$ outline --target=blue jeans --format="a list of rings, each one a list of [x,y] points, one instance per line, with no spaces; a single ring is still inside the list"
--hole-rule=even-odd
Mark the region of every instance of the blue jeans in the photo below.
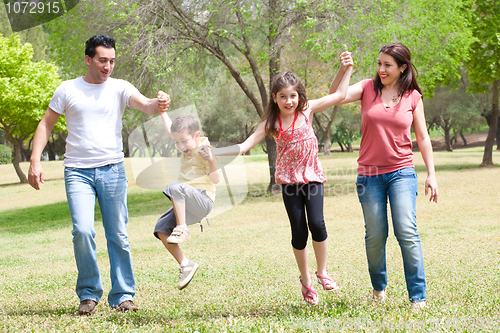
[[[416,225],[416,212],[417,178],[414,168],[408,167],[390,173],[373,176],[358,175],[356,184],[358,195],[363,211],[365,223],[365,241],[369,272],[373,288],[378,291],[384,290],[387,285],[386,252],[386,242],[388,234],[387,198],[389,198],[391,210],[394,232],[402,252],[406,282],[411,302],[422,301],[426,299],[426,287],[422,249]]]
[[[65,183],[67,199],[73,224],[73,239],[74,251],[78,272],[76,292],[80,300],[91,299],[97,301],[102,297],[103,288],[97,263],[94,222],[96,197],[99,202],[102,217],[110,263],[111,290],[108,295],[108,304],[114,308],[124,301],[131,300],[135,294],[135,282],[132,267],[130,248],[126,231],[126,225],[128,221],[127,198],[127,188],[128,184],[123,162],[115,164],[94,168],[65,168]]]

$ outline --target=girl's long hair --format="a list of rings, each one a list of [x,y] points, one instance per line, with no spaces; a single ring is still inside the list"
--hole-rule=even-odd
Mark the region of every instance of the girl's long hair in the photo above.
[[[407,91],[417,90],[421,94],[423,94],[417,82],[417,71],[411,59],[411,53],[407,46],[400,43],[394,43],[382,47],[379,53],[384,53],[393,57],[399,68],[405,64],[408,65],[399,78],[398,83],[399,88],[398,93],[398,97],[401,98]],[[383,86],[377,70],[377,73],[374,80],[375,99],[381,93]]]
[[[278,131],[276,127],[277,118],[280,111],[277,103],[274,102],[273,96],[277,96],[278,92],[282,89],[291,86],[297,91],[299,100],[296,112],[303,111],[308,107],[308,104],[306,95],[306,91],[300,80],[296,74],[290,71],[276,75],[273,79],[271,87],[270,98],[264,115],[260,121],[262,122],[267,121],[265,128],[265,134],[275,138],[278,136]]]

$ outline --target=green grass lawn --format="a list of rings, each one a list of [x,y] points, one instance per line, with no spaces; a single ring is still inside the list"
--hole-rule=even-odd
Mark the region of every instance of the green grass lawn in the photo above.
[[[440,331],[447,332],[500,331],[500,217],[499,192],[500,168],[477,168],[483,158],[480,148],[435,153],[440,196],[438,205],[427,202],[422,189],[427,174],[419,153],[415,159],[420,191],[417,202],[417,222],[423,245],[427,283],[428,308],[418,314],[410,312],[399,247],[391,230],[387,246],[389,280],[387,301],[382,305],[373,305],[369,300],[371,289],[364,250],[364,230],[362,213],[354,189],[357,153],[334,154],[321,160],[328,179],[325,201],[325,219],[329,234],[329,272],[342,288],[338,291],[327,293],[317,287],[321,303],[315,307],[306,305],[300,293],[299,274],[292,254],[289,223],[280,196],[264,194],[268,177],[265,156],[244,157],[250,194],[241,204],[211,219],[202,233],[197,225],[191,226],[192,238],[182,246],[188,256],[202,265],[189,287],[182,291],[177,290],[178,266],[152,234],[156,219],[169,207],[162,191],[139,188],[129,174],[129,204],[130,218],[128,228],[137,286],[136,302],[143,310],[137,313],[119,313],[110,309],[105,299],[110,288],[108,258],[100,215],[96,216],[98,256],[105,292],[95,313],[88,317],[77,316],[78,300],[74,291],[77,273],[73,255],[70,215],[65,200],[62,162],[43,162],[47,180],[39,192],[24,184],[18,184],[12,165],[0,165],[0,332],[69,332],[81,330],[107,332],[249,332],[340,331],[343,324],[344,331],[404,331]],[[313,252],[310,256],[311,270],[315,269]],[[500,162],[500,153],[494,152],[494,161]],[[130,174],[130,160],[126,163]]]

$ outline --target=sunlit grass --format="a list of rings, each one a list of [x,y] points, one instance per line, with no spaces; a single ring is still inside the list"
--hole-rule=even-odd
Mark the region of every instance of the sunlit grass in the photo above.
[[[83,318],[76,315],[78,302],[74,289],[76,274],[71,238],[71,222],[65,199],[61,162],[43,162],[47,180],[40,192],[18,183],[12,165],[0,166],[0,331],[78,331],[127,332],[131,331],[234,332],[289,332],[301,328],[335,328],[338,324],[352,325],[350,331],[376,331],[377,325],[401,324],[426,325],[411,331],[429,330],[437,323],[452,331],[465,331],[466,325],[476,324],[475,331],[482,331],[479,319],[488,320],[492,332],[500,330],[500,321],[490,321],[500,316],[500,224],[499,188],[500,168],[478,168],[483,152],[472,149],[435,153],[440,196],[438,205],[427,202],[423,189],[426,173],[420,155],[416,153],[416,164],[419,180],[419,195],[417,201],[417,222],[423,245],[428,290],[429,308],[418,314],[410,312],[399,247],[392,232],[387,245],[389,277],[388,298],[385,304],[374,307],[367,299],[371,291],[364,249],[364,230],[362,213],[352,185],[356,176],[356,154],[337,154],[321,159],[330,190],[325,199],[325,219],[329,234],[328,270],[342,288],[337,292],[327,293],[319,289],[320,306],[308,307],[301,298],[297,270],[291,249],[289,224],[280,196],[264,194],[268,182],[267,161],[259,156],[244,157],[252,194],[242,204],[211,219],[202,232],[197,224],[191,227],[192,239],[182,246],[188,256],[202,265],[192,283],[183,292],[176,289],[178,266],[152,234],[155,221],[169,206],[161,191],[140,189],[129,176],[129,203],[130,219],[128,228],[137,285],[136,302],[143,310],[134,314],[117,313],[107,306],[105,294],[93,316]],[[102,226],[98,221],[96,225],[99,263],[106,293],[110,289],[109,265]],[[309,252],[311,271],[315,270],[314,255]],[[494,161],[500,161],[500,153],[494,152]]]

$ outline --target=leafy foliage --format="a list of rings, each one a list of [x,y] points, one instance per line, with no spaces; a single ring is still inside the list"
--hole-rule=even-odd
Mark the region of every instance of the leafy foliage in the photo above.
[[[468,62],[469,68],[469,78],[472,82],[471,89],[476,92],[484,93],[488,91],[492,82],[500,79],[500,5],[499,1],[485,0],[470,1],[470,9],[469,18],[475,40],[470,49],[471,56]]]
[[[490,129],[487,138],[483,157],[482,166],[489,165],[493,165],[492,152],[498,125],[499,114],[500,84],[500,3],[494,0],[470,0],[468,3],[470,7],[470,11],[467,16],[472,29],[475,40],[471,47],[471,56],[468,63],[469,69],[469,77],[472,82],[471,90],[477,92],[486,92],[491,88],[492,97]]]
[[[352,50],[356,72],[353,77],[360,79],[374,76],[376,61],[380,48],[386,44],[400,42],[408,46],[412,52],[412,58],[419,72],[419,82],[428,96],[432,95],[434,87],[439,83],[449,84],[461,78],[459,68],[468,57],[469,46],[474,40],[466,18],[463,14],[461,1],[447,0],[438,0],[392,1],[388,0],[374,1],[354,0],[348,5],[335,7],[334,11],[324,14],[332,17],[325,26],[317,27],[309,33],[304,45],[321,59],[330,59],[344,50]]]
[[[14,167],[18,168],[20,152],[22,142],[30,137],[35,131],[38,123],[44,115],[54,91],[60,82],[56,67],[52,64],[41,61],[35,63],[31,61],[33,54],[32,46],[28,43],[22,44],[17,34],[13,34],[8,38],[0,37],[0,128],[5,131],[5,137],[14,147]],[[56,124],[55,130],[65,130],[64,118]],[[20,168],[18,173],[22,183],[24,174],[19,174]]]
[[[343,108],[337,115],[334,126],[334,132],[332,136],[332,142],[336,142],[340,147],[342,151],[352,152],[352,142],[356,140],[361,137],[361,114],[359,106],[353,106],[347,105],[342,107]]]
[[[484,124],[484,118],[481,117],[481,113],[486,106],[483,100],[479,96],[466,92],[468,84],[462,79],[457,89],[453,90],[448,87],[443,87],[439,86],[436,88],[434,98],[426,100],[425,106],[425,110],[427,121],[431,127],[437,128],[444,136],[447,150],[452,151],[451,140],[451,130],[457,134],[461,134],[465,133],[469,130],[475,130]]]
[[[0,145],[0,164],[8,164],[12,163],[12,151],[8,146],[4,145]]]

